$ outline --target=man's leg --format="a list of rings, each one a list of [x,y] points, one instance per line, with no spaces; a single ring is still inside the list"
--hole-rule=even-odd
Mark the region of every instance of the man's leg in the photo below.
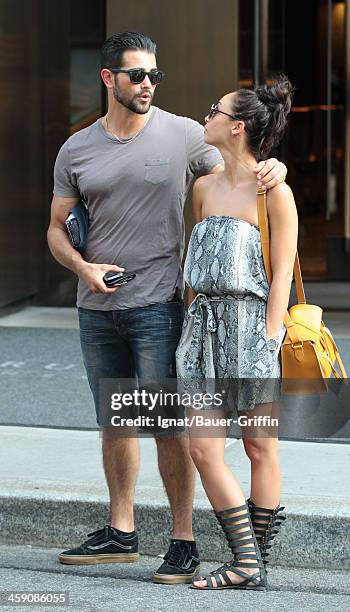
[[[172,538],[182,540],[193,540],[192,521],[194,490],[195,468],[189,452],[189,440],[187,435],[185,436],[177,436],[173,438],[167,437],[156,437],[158,453],[158,464],[160,473],[164,484],[171,508],[173,521],[173,533]]]
[[[130,532],[134,530],[134,495],[136,482],[139,469],[139,446],[137,437],[123,437],[117,436],[107,428],[103,432],[103,440],[102,445],[104,470],[108,486],[110,498],[110,525],[118,529],[126,532]]]
[[[79,310],[81,344],[85,368],[87,372],[89,383],[94,397],[98,423],[103,421],[103,409],[100,405],[99,386],[101,379],[124,379],[133,378],[134,372],[132,355],[127,344],[118,331],[118,319],[119,313]],[[136,437],[125,437],[116,435],[111,428],[104,427],[102,438],[102,447],[103,465],[110,496],[110,525],[122,531],[130,531],[134,529],[133,507],[135,486],[139,468],[139,452],[138,441]]]
[[[194,466],[189,453],[189,443],[185,434],[179,431],[172,435],[165,430],[160,433],[154,432],[157,444],[159,469],[170,503],[173,519],[173,536],[169,549],[164,558],[164,562],[154,575],[154,581],[169,584],[191,582],[192,577],[199,571],[199,562],[197,549],[192,534],[192,511],[194,491]],[[127,337],[132,350],[135,367],[142,388],[147,388],[147,383],[152,382],[152,392],[156,385],[158,392],[162,383],[171,378],[176,382],[175,353],[181,335],[183,316],[183,305],[177,301],[149,306],[141,309],[131,309],[125,316],[125,327],[128,331]],[[166,417],[176,416],[177,411],[169,408]],[[160,414],[159,409],[155,414]]]
[[[169,379],[175,379],[176,366],[175,361],[175,353],[181,334],[183,318],[183,305],[179,302],[169,302],[149,306],[144,308],[130,309],[125,315],[126,320],[125,327],[132,352],[136,372],[142,387],[150,383],[160,391],[161,385]],[[192,508],[194,492],[194,466],[189,451],[189,443],[185,433],[174,435],[164,430],[159,436],[155,435],[157,444],[159,469],[169,500],[173,516],[173,538],[187,538],[192,539]],[[168,417],[173,415],[171,409],[167,413]]]
[[[99,563],[130,562],[138,559],[138,540],[134,528],[133,505],[135,485],[139,466],[138,438],[116,436],[110,429],[104,428],[102,440],[103,463],[110,495],[111,504],[109,525],[92,533],[86,542],[77,548],[65,551],[58,557],[62,563],[75,564],[90,564]],[[101,420],[99,405],[99,384],[101,379],[129,378],[133,376],[133,361],[128,345],[119,335],[116,325],[117,313],[90,310],[79,308],[80,335],[83,358],[90,386],[94,397],[98,424]]]

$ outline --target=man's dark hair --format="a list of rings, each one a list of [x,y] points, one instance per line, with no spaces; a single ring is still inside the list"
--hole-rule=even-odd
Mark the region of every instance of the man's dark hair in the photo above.
[[[144,34],[139,32],[125,32],[113,34],[104,43],[101,50],[102,55],[101,68],[113,68],[122,67],[123,63],[123,52],[130,50],[142,50],[155,55],[157,51],[157,45],[151,38]]]

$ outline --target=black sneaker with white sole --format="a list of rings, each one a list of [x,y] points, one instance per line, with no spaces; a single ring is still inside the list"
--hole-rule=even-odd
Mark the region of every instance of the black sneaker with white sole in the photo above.
[[[104,563],[125,563],[137,561],[139,559],[138,546],[138,538],[135,531],[127,533],[106,525],[104,528],[88,534],[88,539],[79,547],[62,552],[59,556],[59,561],[64,564],[81,565],[86,565]]]
[[[193,577],[199,573],[200,567],[199,557],[195,541],[189,541],[172,539],[168,552],[164,556],[164,561],[155,573],[153,577],[153,582],[164,584],[172,584],[191,583]]]

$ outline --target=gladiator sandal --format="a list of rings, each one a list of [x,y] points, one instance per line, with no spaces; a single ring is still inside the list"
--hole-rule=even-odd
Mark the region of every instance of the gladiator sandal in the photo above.
[[[204,577],[197,577],[192,580],[191,588],[202,590],[229,589],[257,590],[266,591],[267,581],[265,568],[253,529],[246,502],[244,505],[217,512],[215,514],[225,534],[229,547],[233,553],[233,557],[232,561],[226,563],[221,566]],[[238,583],[233,583],[230,577],[227,573],[228,571],[240,576],[243,580]],[[241,568],[252,568],[256,570],[253,574],[249,574]],[[194,582],[198,582],[202,580],[206,582],[206,586],[202,587],[195,585]],[[248,558],[252,562],[247,562]]]
[[[269,556],[272,546],[272,542],[277,534],[278,534],[281,526],[286,518],[286,515],[281,513],[286,507],[278,505],[275,509],[269,509],[257,507],[251,499],[248,499],[247,502],[255,535],[259,546],[265,568],[269,561],[267,558]]]

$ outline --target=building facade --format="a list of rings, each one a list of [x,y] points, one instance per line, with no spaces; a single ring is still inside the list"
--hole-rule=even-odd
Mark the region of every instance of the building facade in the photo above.
[[[299,2],[292,0],[131,0],[126,3],[120,0],[0,0],[0,22],[2,27],[0,72],[2,85],[0,135],[1,164],[0,285],[0,307],[31,298],[34,304],[73,305],[75,300],[75,278],[53,260],[45,243],[52,193],[52,168],[58,149],[70,134],[88,125],[106,111],[104,93],[99,75],[99,49],[104,39],[114,31],[139,30],[148,33],[159,45],[158,64],[166,73],[166,78],[157,91],[155,104],[175,113],[202,121],[209,108],[221,95],[238,87],[250,87],[279,72],[286,72],[296,89],[287,135],[282,146],[275,153],[288,166],[288,182],[294,191],[300,217],[299,248],[304,275],[314,293],[319,286],[329,285],[329,295],[339,282],[350,307],[350,1],[314,0]],[[190,206],[186,207],[186,219],[189,231],[192,221]]]

